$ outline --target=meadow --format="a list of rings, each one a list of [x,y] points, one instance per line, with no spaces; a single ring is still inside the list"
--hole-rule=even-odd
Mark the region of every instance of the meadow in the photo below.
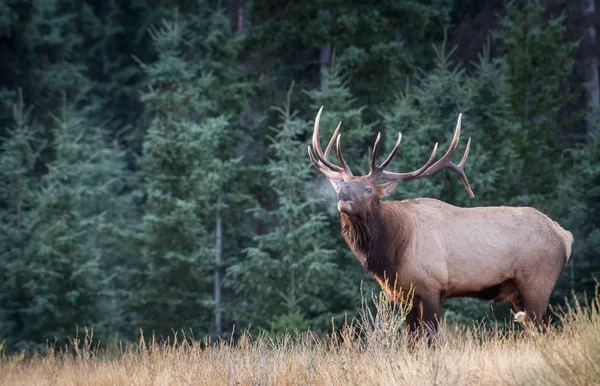
[[[139,343],[104,346],[94,342],[92,331],[82,331],[82,337],[72,338],[70,346],[61,348],[49,346],[45,354],[2,356],[0,363],[0,385],[400,385],[600,385],[600,299],[597,292],[591,300],[553,311],[557,323],[544,333],[526,325],[512,324],[506,327],[484,328],[480,324],[467,327],[442,325],[442,332],[430,346],[425,340],[409,342],[401,328],[405,310],[394,305],[382,294],[373,298],[371,308],[365,301],[359,318],[347,322],[340,328],[332,328],[331,335],[319,336],[310,332],[287,334],[275,337],[264,334],[254,337],[246,332],[239,339],[212,341],[208,339],[198,340],[176,334],[165,342],[140,335]]]

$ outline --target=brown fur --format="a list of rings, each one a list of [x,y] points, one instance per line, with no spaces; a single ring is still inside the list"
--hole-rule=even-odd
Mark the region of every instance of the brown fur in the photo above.
[[[396,153],[401,141],[400,133],[391,154],[377,167],[376,157],[380,134],[375,141],[371,159],[371,170],[367,176],[355,177],[342,156],[340,142],[340,121],[324,153],[321,148],[319,138],[319,120],[323,107],[316,116],[312,140],[312,147],[308,146],[308,155],[313,165],[329,179],[338,194],[338,209],[341,214],[342,233],[353,252],[364,267],[396,301],[403,301],[402,293],[414,291],[413,307],[407,318],[407,325],[413,331],[420,322],[433,329],[437,328],[442,300],[455,297],[473,297],[499,302],[511,301],[519,311],[524,310],[529,318],[540,324],[547,307],[550,295],[571,253],[572,235],[542,213],[530,207],[492,207],[460,208],[432,199],[419,199],[400,201],[380,201],[393,192],[398,183],[427,177],[442,169],[449,169],[459,175],[468,193],[475,197],[464,170],[470,147],[470,138],[459,165],[451,161],[460,137],[462,113],[459,115],[453,138],[447,151],[439,160],[435,161],[437,143],[428,161],[421,168],[409,173],[394,173],[385,170]],[[334,165],[326,159],[335,139],[336,154],[341,166]],[[378,180],[388,181],[377,185]]]
[[[499,302],[512,301],[519,309],[521,304],[528,315],[539,323],[546,309],[551,292],[571,252],[572,235],[542,213],[530,207],[491,207],[459,208],[434,199],[419,199],[399,201],[380,201],[382,193],[378,186],[359,176],[346,184],[375,187],[372,197],[354,197],[349,214],[341,210],[342,235],[366,271],[378,280],[389,293],[397,297],[394,287],[406,292],[414,285],[416,305],[422,303],[424,322],[434,322],[440,315],[440,304],[443,299],[458,297],[474,297]],[[413,315],[413,324],[422,317]]]

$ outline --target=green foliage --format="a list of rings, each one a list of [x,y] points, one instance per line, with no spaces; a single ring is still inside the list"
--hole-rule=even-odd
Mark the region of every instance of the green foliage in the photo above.
[[[160,27],[151,28],[150,33],[158,53],[158,60],[151,64],[141,64],[146,74],[148,81],[142,100],[148,107],[151,123],[145,138],[141,163],[144,184],[148,197],[140,235],[141,257],[135,279],[141,284],[132,299],[132,306],[138,316],[134,323],[164,335],[172,330],[192,328],[196,331],[210,331],[210,317],[213,305],[210,289],[213,283],[212,274],[218,267],[214,267],[213,228],[216,215],[224,216],[226,226],[236,218],[228,215],[228,205],[242,201],[244,194],[237,194],[227,186],[235,178],[240,160],[235,154],[236,140],[242,137],[234,132],[227,113],[240,112],[245,96],[244,84],[239,82],[242,73],[227,65],[237,54],[222,12],[213,12],[203,19],[164,21]],[[188,43],[195,47],[196,55],[192,57],[187,55]],[[225,239],[233,234],[226,230]]]
[[[442,36],[445,27],[449,25],[450,4],[445,0],[381,1],[376,6],[361,2],[291,2],[281,6],[268,0],[252,1],[250,8],[253,23],[248,35],[248,44],[256,58],[256,67],[265,75],[261,86],[271,89],[278,84],[288,84],[293,79],[297,79],[303,88],[313,88],[317,86],[315,81],[320,73],[319,52],[324,45],[329,44],[339,62],[352,78],[351,90],[367,103],[378,103],[389,98],[396,84],[400,82],[418,66],[428,66],[430,52],[422,49]]]
[[[329,142],[330,138],[328,134],[333,131],[337,124],[342,121],[341,133],[345,143],[344,154],[351,164],[350,168],[354,168],[357,172],[368,173],[366,161],[361,163],[367,144],[372,135],[371,126],[364,123],[362,116],[364,107],[355,108],[356,101],[348,85],[348,76],[342,73],[339,66],[333,63],[331,68],[323,70],[322,75],[323,80],[320,87],[306,92],[310,98],[312,111],[317,111],[323,105],[324,109],[320,122],[324,145]]]
[[[507,89],[502,70],[502,62],[492,62],[489,56],[489,48],[485,49],[475,66],[474,76],[466,77],[463,69],[451,62],[452,51],[445,53],[446,46],[435,49],[437,60],[435,69],[419,78],[420,87],[413,87],[400,94],[395,102],[382,112],[384,126],[395,131],[406,127],[400,152],[389,168],[393,170],[409,171],[418,168],[428,159],[435,141],[439,142],[439,151],[442,155],[448,148],[459,113],[463,113],[461,142],[455,155],[457,159],[464,151],[469,136],[473,141],[466,169],[468,178],[477,198],[475,202],[467,195],[457,175],[449,172],[441,172],[429,178],[399,185],[396,196],[404,198],[428,196],[468,206],[502,202],[508,198],[519,172],[520,163],[508,135],[514,127],[507,102]],[[389,135],[384,138],[391,142],[395,136]]]
[[[35,338],[18,333],[31,322],[23,318],[20,310],[24,305],[23,287],[29,279],[28,266],[30,265],[31,255],[35,253],[35,245],[31,241],[41,221],[36,215],[34,210],[39,190],[39,183],[32,174],[44,145],[39,140],[40,126],[31,125],[30,116],[31,109],[24,106],[22,94],[19,89],[19,98],[13,108],[13,124],[4,130],[9,134],[2,141],[0,148],[0,201],[2,211],[0,217],[0,339],[8,342],[9,347],[18,344],[24,344],[23,340]]]
[[[366,174],[377,130],[383,131],[379,160],[387,155],[401,130],[405,137],[389,170],[410,172],[426,161],[436,140],[439,144],[438,156],[448,148],[459,112],[463,113],[462,136],[454,161],[460,157],[470,136],[473,146],[465,169],[477,198],[470,199],[456,175],[448,171],[398,186],[394,198],[433,197],[461,206],[502,205],[534,205],[576,235],[572,258],[554,293],[556,302],[573,290],[580,296],[599,276],[600,228],[598,221],[599,140],[595,132],[585,137],[579,95],[582,81],[576,67],[578,32],[576,7],[563,7],[567,2],[498,2],[427,0],[364,2],[178,1],[133,0],[129,2],[54,0],[32,2],[16,0],[0,3],[0,138],[0,339],[7,352],[26,347],[42,347],[46,338],[64,341],[77,325],[93,327],[99,339],[135,338],[140,327],[165,338],[174,330],[192,328],[197,337],[215,331],[215,273],[225,274],[220,288],[223,330],[254,328],[278,333],[296,329],[329,330],[332,319],[353,318],[361,308],[359,285],[363,279],[366,295],[380,287],[366,276],[342,238],[333,191],[324,177],[310,167],[306,152],[316,111],[324,105],[321,121],[322,142],[326,142],[340,120],[344,154],[355,174]],[[487,316],[503,319],[506,311],[483,302],[458,299],[444,307],[449,321],[463,324]],[[221,263],[215,264],[217,223],[222,223]],[[293,104],[287,86],[294,80],[304,92],[295,94]]]
[[[578,90],[569,81],[575,62],[573,55],[578,46],[577,42],[566,42],[565,13],[546,21],[543,17],[544,8],[538,1],[529,1],[522,6],[517,2],[513,1],[506,6],[506,14],[501,20],[501,28],[495,36],[502,44],[506,52],[507,70],[507,80],[509,84],[509,102],[514,116],[520,127],[513,135],[519,153],[523,155],[524,165],[524,173],[522,177],[522,191],[523,195],[534,194],[546,194],[552,192],[558,182],[554,172],[555,162],[546,162],[555,160],[565,136],[560,128],[572,125],[576,119],[580,118],[581,110],[566,109],[578,101]]]
[[[508,201],[520,192],[520,183],[522,172],[523,162],[513,139],[520,126],[516,121],[509,102],[510,94],[510,86],[507,80],[506,71],[506,62],[502,59],[491,59],[490,54],[490,46],[489,42],[478,56],[478,61],[473,64],[475,73],[466,80],[466,86],[469,91],[469,100],[471,104],[466,118],[473,121],[470,126],[474,131],[467,134],[474,139],[473,149],[481,149],[479,158],[474,162],[479,171],[484,172],[473,177],[473,183],[477,191],[477,199],[480,203],[488,205],[500,205]]]
[[[46,164],[47,171],[39,182],[34,185],[31,173],[39,160],[40,149],[33,150],[40,132],[28,127],[27,114],[21,98],[15,109],[15,128],[7,140],[3,160],[6,167],[12,162],[11,174],[2,190],[5,194],[11,192],[12,197],[3,202],[11,202],[12,209],[3,220],[2,227],[13,227],[6,240],[2,240],[2,261],[6,266],[3,296],[3,332],[11,345],[42,347],[47,339],[65,343],[77,325],[95,327],[100,323],[101,315],[111,296],[109,278],[110,268],[107,264],[111,252],[119,253],[119,244],[104,232],[108,222],[126,213],[120,203],[127,197],[117,195],[122,186],[124,166],[122,153],[107,142],[101,129],[87,130],[88,122],[77,115],[64,103],[60,118],[54,117],[55,123],[52,139],[48,146],[54,150],[53,160]]]
[[[573,232],[576,242],[573,248],[573,255],[571,264],[567,268],[567,275],[563,275],[563,281],[559,287],[567,289],[580,288],[593,288],[600,275],[600,263],[597,258],[600,251],[600,227],[598,215],[600,208],[600,136],[597,131],[587,137],[585,142],[570,152],[573,164],[569,171],[565,173],[557,190],[555,199],[553,203],[553,210],[565,227]],[[554,291],[558,299],[571,295],[568,290]]]
[[[201,183],[207,174],[205,168],[211,166],[212,156],[226,122],[221,118],[211,118],[208,113],[215,109],[214,102],[207,97],[213,80],[210,75],[202,74],[197,65],[183,57],[182,50],[187,31],[187,23],[175,21],[164,21],[160,28],[151,28],[151,35],[158,53],[158,60],[150,65],[141,64],[148,77],[147,91],[142,97],[153,117],[144,141],[144,152],[141,164],[144,173],[143,182],[148,197],[139,237],[141,252],[138,270],[132,277],[139,285],[132,299],[131,307],[137,315],[134,324],[162,335],[168,335],[169,331],[197,327],[209,310],[205,291],[209,287],[210,251],[206,244],[208,231],[198,215],[199,209],[198,198],[201,194]]]
[[[256,246],[246,249],[246,260],[230,268],[228,273],[238,281],[240,290],[251,293],[252,297],[245,299],[246,311],[256,315],[252,324],[261,328],[268,328],[272,320],[274,332],[286,332],[282,329],[299,329],[305,327],[308,321],[327,310],[322,291],[323,285],[333,274],[335,267],[331,262],[333,251],[324,233],[327,224],[326,217],[317,207],[323,200],[307,188],[311,179],[311,171],[304,162],[304,154],[297,151],[304,143],[299,139],[308,132],[310,125],[298,118],[291,108],[291,88],[286,103],[283,107],[273,109],[280,114],[280,123],[272,129],[273,135],[269,150],[272,155],[266,170],[277,204],[274,210],[256,208],[252,214],[271,227],[271,232],[254,236]]]

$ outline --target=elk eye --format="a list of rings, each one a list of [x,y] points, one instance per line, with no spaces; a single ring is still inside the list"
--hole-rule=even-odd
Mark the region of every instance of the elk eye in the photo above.
[[[369,187],[367,188],[366,189],[367,194],[368,193],[372,193],[373,191],[373,189]]]

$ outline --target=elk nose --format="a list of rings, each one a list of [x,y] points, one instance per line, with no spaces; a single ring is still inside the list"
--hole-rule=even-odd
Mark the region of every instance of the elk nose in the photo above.
[[[338,192],[338,197],[340,201],[349,201],[352,199],[351,198],[348,187],[345,185],[341,185]]]

